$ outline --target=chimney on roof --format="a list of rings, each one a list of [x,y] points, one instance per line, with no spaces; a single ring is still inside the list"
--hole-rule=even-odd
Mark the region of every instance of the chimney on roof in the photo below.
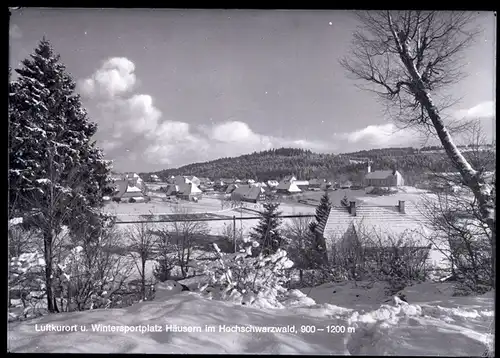
[[[399,206],[398,204],[399,212],[404,214],[405,212],[405,201],[401,200],[399,200]]]
[[[356,203],[357,202],[353,201],[348,202],[350,203],[349,209],[350,213],[352,216],[356,216]]]
[[[368,161],[367,169],[367,173],[371,173],[371,166],[369,162]]]

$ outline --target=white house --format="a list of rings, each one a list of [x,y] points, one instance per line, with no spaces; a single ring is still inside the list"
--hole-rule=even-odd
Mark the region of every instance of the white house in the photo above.
[[[359,205],[351,200],[348,204],[332,207],[329,214],[317,227],[317,234],[321,236],[328,255],[334,247],[339,244],[345,245],[357,239],[366,247],[373,247],[379,249],[390,248],[401,237],[411,242],[411,246],[415,251],[424,250],[431,264],[437,265],[446,260],[440,250],[431,244],[427,238],[431,236],[432,232],[427,221],[415,204],[399,200],[398,205],[388,206]]]
[[[267,185],[271,188],[277,187],[279,184],[279,182],[275,180],[268,180],[267,183]]]
[[[391,187],[404,186],[404,179],[399,171],[395,169],[391,170],[381,170],[371,171],[371,167],[369,165],[368,168],[367,173],[364,178],[364,186],[381,187]]]
[[[142,189],[134,185],[126,179],[116,180],[114,184],[115,184],[115,191],[113,195],[113,199],[128,200],[133,197],[136,201],[145,200],[145,194]]]
[[[281,194],[293,194],[300,193],[301,189],[292,181],[293,182],[287,181],[283,181],[279,183],[279,184],[276,188],[276,193]]]
[[[151,176],[150,177],[152,182],[160,182],[160,178],[155,174],[151,174]]]

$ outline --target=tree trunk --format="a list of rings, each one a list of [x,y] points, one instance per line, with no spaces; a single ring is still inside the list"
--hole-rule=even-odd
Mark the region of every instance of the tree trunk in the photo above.
[[[448,156],[456,170],[458,170],[465,184],[470,188],[478,202],[481,216],[491,231],[492,237],[492,267],[493,277],[495,277],[496,234],[495,208],[491,192],[491,188],[484,180],[477,171],[472,168],[455,144],[431,98],[430,94],[426,88],[406,45],[399,39],[395,32],[393,32],[400,54],[401,60],[409,72],[413,83],[411,90],[415,95],[417,99],[425,109]]]
[[[146,275],[145,271],[146,261],[143,257],[141,264],[142,264],[141,279],[141,291],[142,299],[145,300],[146,300],[146,281],[145,277]]]
[[[52,232],[44,232],[44,247],[45,269],[45,278],[47,301],[47,308],[50,313],[55,313],[54,302],[54,298],[52,286],[52,250],[53,236]]]

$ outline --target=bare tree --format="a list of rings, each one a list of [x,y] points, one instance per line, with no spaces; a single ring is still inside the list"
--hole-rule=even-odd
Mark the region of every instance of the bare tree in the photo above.
[[[191,259],[191,254],[197,238],[208,235],[209,231],[208,225],[202,221],[195,221],[189,214],[189,210],[180,206],[174,207],[174,212],[180,220],[172,223],[171,225],[172,233],[176,247],[177,255],[177,262],[180,267],[182,276],[185,278],[187,274],[188,265]]]
[[[436,193],[435,197],[424,198],[421,211],[432,229],[432,233],[427,239],[432,242],[450,263],[452,276],[468,289],[475,291],[482,291],[486,286],[493,287],[495,270],[492,265],[493,261],[492,257],[496,254],[492,249],[493,245],[493,240],[491,232],[481,216],[477,202],[472,194],[462,191],[445,191]]]
[[[494,236],[481,213],[477,199],[463,180],[462,176],[437,173],[432,174],[437,187],[441,189],[435,193],[435,196],[424,198],[421,212],[425,216],[434,232],[429,238],[441,251],[450,262],[453,276],[459,276],[463,284],[468,285],[468,288],[477,291],[488,285],[494,286],[495,276],[495,253]],[[469,159],[483,176],[484,180],[494,183],[494,176],[488,172],[494,166],[496,154],[493,147],[487,147],[487,139],[479,120],[473,123],[464,134],[464,140],[467,145],[467,155]]]
[[[130,276],[133,268],[129,260],[116,252],[121,242],[120,236],[116,231],[115,227],[110,227],[102,231],[99,240],[87,240],[87,234],[77,239],[75,245],[68,250],[58,250],[63,251],[56,260],[55,283],[59,283],[58,292],[61,297],[60,305],[62,309],[63,297],[65,294],[66,311],[79,310],[85,310],[91,308],[108,307],[115,294],[124,289],[125,283]]]
[[[44,246],[43,248],[45,263],[45,274],[47,302],[48,311],[52,313],[58,311],[53,291],[53,272],[54,266],[53,262],[55,255],[54,251],[55,243],[62,231],[63,223],[67,222],[71,216],[78,207],[78,192],[81,185],[81,173],[77,173],[77,168],[73,168],[72,172],[63,175],[59,169],[60,164],[55,161],[57,150],[56,141],[52,147],[48,148],[47,154],[48,158],[47,178],[38,180],[43,186],[46,198],[39,199],[37,195],[29,196],[19,196],[19,200],[23,200],[31,205],[34,209],[30,214],[29,221],[29,225],[38,229],[42,234]],[[69,197],[68,192],[68,187],[72,187],[73,193]]]
[[[156,237],[156,245],[157,251],[156,260],[158,264],[154,271],[154,274],[159,281],[163,282],[170,279],[172,270],[176,267],[176,255],[177,249],[174,240],[173,233],[167,228],[163,227],[155,230],[154,234]]]
[[[139,273],[141,280],[141,290],[142,300],[146,299],[146,262],[154,257],[154,250],[156,247],[156,238],[152,230],[151,225],[146,222],[142,222],[131,227],[128,233],[129,238],[131,243],[130,248],[130,254]],[[145,221],[152,217],[148,215],[149,216],[141,216]]]
[[[319,255],[314,255],[318,252],[315,250],[316,244],[315,238],[309,227],[311,220],[307,217],[299,217],[297,218],[292,218],[285,226],[283,232],[286,242],[287,240],[286,247],[290,259],[294,262],[294,266],[299,269],[300,281],[301,283],[303,280],[303,270],[313,268],[319,257]]]
[[[340,64],[355,78],[372,86],[368,88],[397,112],[390,113],[406,127],[411,126],[426,130],[438,137],[447,155],[467,186],[471,189],[478,203],[481,215],[493,234],[493,245],[495,248],[495,220],[492,187],[486,183],[480,172],[467,161],[453,140],[449,128],[445,125],[443,111],[450,104],[445,97],[438,98],[438,94],[448,86],[458,82],[464,75],[461,63],[463,52],[473,41],[479,31],[473,24],[474,12],[401,11],[369,11],[357,13],[362,28],[354,34],[352,55],[342,59]]]

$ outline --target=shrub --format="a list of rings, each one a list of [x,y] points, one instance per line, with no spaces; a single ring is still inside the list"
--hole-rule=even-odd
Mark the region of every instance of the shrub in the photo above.
[[[215,243],[213,244],[217,257],[215,264],[211,267],[206,267],[205,273],[209,275],[209,282],[201,290],[207,292],[213,297],[214,293],[218,298],[225,300],[234,300],[239,301],[243,304],[251,304],[264,301],[271,305],[278,305],[277,299],[282,296],[287,290],[283,286],[288,280],[287,270],[293,266],[293,262],[288,259],[286,251],[279,249],[273,254],[265,256],[261,253],[256,257],[252,257],[252,249],[260,246],[258,242],[250,239],[246,238],[238,254],[224,254]]]

